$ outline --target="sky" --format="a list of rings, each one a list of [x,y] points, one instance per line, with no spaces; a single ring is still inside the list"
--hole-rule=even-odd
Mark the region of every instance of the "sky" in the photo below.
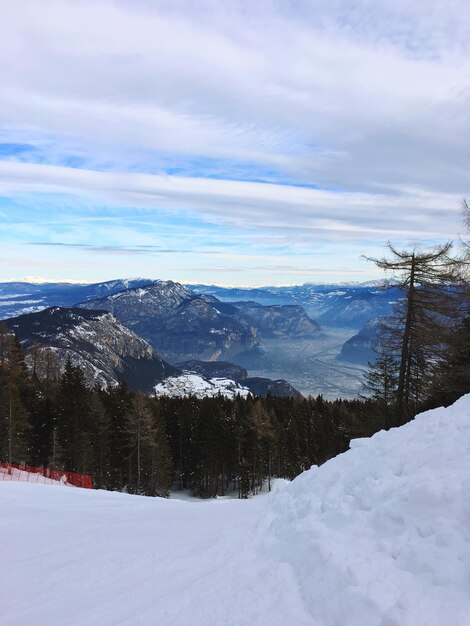
[[[383,256],[388,240],[398,247],[430,246],[466,235],[462,220],[462,199],[470,196],[470,3],[466,0],[250,0],[80,0],[2,0],[0,6],[0,281],[26,276],[92,282],[129,276],[242,286],[371,280],[381,272],[362,256]]]

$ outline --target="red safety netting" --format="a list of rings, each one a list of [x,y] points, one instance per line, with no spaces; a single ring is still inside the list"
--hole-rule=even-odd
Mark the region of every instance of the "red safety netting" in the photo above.
[[[0,463],[0,480],[14,480],[30,482],[50,482],[54,481],[61,484],[90,489],[92,488],[92,480],[90,475],[76,473],[72,472],[57,470],[41,467],[35,467],[27,465],[16,464]]]

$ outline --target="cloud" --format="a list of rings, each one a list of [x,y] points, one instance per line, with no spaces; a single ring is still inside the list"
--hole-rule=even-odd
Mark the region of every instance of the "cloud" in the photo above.
[[[51,242],[29,242],[28,245],[46,247],[58,247],[76,249],[80,249],[99,254],[132,255],[145,255],[168,254],[193,254],[195,250],[185,249],[166,249],[158,246],[142,245],[131,246],[119,245],[102,245],[102,246],[77,243]],[[207,255],[220,254],[220,252],[212,250],[201,250],[198,252]]]
[[[469,195],[470,127],[470,6],[466,0],[316,0],[234,0],[230,2],[178,0],[49,0],[45,3],[27,0],[0,3],[0,80],[0,197],[1,239],[29,274],[27,263],[68,265],[72,272],[116,272],[118,267],[138,273],[142,255],[158,275],[198,279],[197,272],[221,271],[235,284],[237,271],[260,284],[271,271],[292,281],[311,272],[342,271],[389,238],[397,242],[432,241],[455,236],[460,229],[460,199]],[[48,244],[33,247],[26,242]]]
[[[105,228],[112,228],[111,214],[118,218],[121,211],[126,215],[142,212],[150,219],[152,215],[163,216],[176,222],[188,215],[196,218],[208,228],[212,225],[229,230],[232,236],[238,232],[246,239],[271,238],[274,245],[311,242],[316,240],[353,241],[414,238],[431,239],[456,236],[460,224],[461,195],[448,193],[433,193],[418,187],[390,187],[387,194],[359,192],[339,192],[301,187],[239,181],[128,173],[100,172],[53,166],[0,161],[0,193],[5,196],[12,196],[47,194],[47,198],[56,194],[67,197],[72,215],[74,203],[83,204],[83,198],[93,207],[105,206],[108,222]],[[92,213],[100,210],[91,208]],[[61,200],[66,207],[67,200]]]
[[[218,4],[214,2],[182,2],[168,3],[52,0],[46,4],[27,0],[21,3],[3,3],[0,9],[0,33],[2,41],[0,117],[3,121],[3,141],[36,143],[41,149],[41,161],[58,164],[71,157],[87,161],[90,168],[137,169],[156,172],[167,171],[175,161],[189,173],[196,157],[215,162],[222,179],[239,170],[249,178],[250,168],[267,170],[272,181],[286,180],[353,190],[382,190],[385,184],[414,184],[437,191],[468,191],[467,169],[462,165],[469,160],[470,31],[470,6],[463,0],[444,3],[420,0],[409,5],[402,0],[368,1],[271,2]]]

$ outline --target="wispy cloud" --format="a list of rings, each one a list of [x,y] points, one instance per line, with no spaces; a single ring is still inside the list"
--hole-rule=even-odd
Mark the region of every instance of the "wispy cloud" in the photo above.
[[[115,257],[176,256],[224,254],[229,259],[234,246],[253,263],[246,267],[232,260],[233,275],[238,267],[255,280],[283,263],[253,262],[255,256],[292,257],[288,276],[303,276],[295,258],[317,250],[350,259],[387,239],[431,241],[456,235],[460,228],[460,198],[470,194],[468,171],[470,151],[470,6],[467,1],[406,0],[301,0],[244,2],[136,0],[51,0],[45,3],[27,0],[18,3],[0,3],[0,79],[0,212],[2,245],[23,246],[20,256],[28,250],[27,242],[49,244],[35,249],[39,261],[46,263],[48,258],[79,264],[78,253],[89,252],[112,257],[107,267],[127,269]],[[195,260],[192,268],[211,268]],[[178,266],[161,264],[162,272]]]
[[[311,241],[319,239],[344,240],[375,240],[379,238],[418,237],[429,239],[455,235],[459,225],[461,195],[453,193],[434,193],[418,187],[388,187],[388,194],[345,191],[341,192],[292,186],[238,181],[129,173],[99,172],[53,166],[0,161],[0,193],[6,196],[29,194],[61,194],[69,198],[68,203],[72,207],[77,198],[87,198],[92,206],[104,205],[117,216],[127,207],[145,211],[147,216],[171,213],[175,220],[178,213],[196,216],[207,224],[241,229],[246,235],[260,233],[277,235],[277,243],[292,242],[293,237]]]

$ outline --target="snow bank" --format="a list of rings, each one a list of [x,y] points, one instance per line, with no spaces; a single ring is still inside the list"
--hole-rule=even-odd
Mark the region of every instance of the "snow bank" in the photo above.
[[[319,468],[313,468],[296,479],[270,502],[271,521],[266,531],[271,551],[291,569],[301,591],[303,601],[310,614],[322,624],[332,624],[398,626],[469,625],[470,619],[470,395],[447,409],[438,409],[424,413],[402,428],[380,433],[371,438],[352,441],[351,450]]]
[[[0,613],[2,622],[11,626],[42,624],[66,626],[133,626],[137,625],[190,626],[456,626],[470,625],[470,397],[465,397],[450,408],[427,412],[402,428],[354,442],[350,451],[320,467],[307,471],[290,484],[278,484],[273,494],[246,501],[220,500],[199,504],[131,496],[124,494],[0,482]]]

